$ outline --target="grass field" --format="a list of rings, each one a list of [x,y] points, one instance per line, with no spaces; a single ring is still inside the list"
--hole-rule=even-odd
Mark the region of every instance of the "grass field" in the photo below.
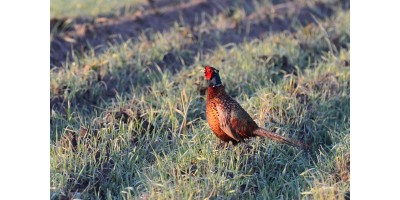
[[[349,1],[335,1],[323,0],[301,1],[260,0],[248,1],[163,0],[145,1],[132,0],[116,1],[73,1],[51,0],[50,115],[50,158],[50,199],[306,199],[349,199],[350,189],[350,16]],[[259,125],[280,134],[310,143],[312,147],[309,152],[260,138],[254,138],[237,145],[220,146],[220,141],[211,131],[205,119],[205,81],[201,70],[205,64],[218,68],[228,93],[237,100]]]

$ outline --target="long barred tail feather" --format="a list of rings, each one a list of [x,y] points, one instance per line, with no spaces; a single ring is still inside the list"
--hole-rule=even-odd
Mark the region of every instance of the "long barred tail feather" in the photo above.
[[[286,144],[296,147],[307,149],[309,148],[309,145],[303,143],[297,140],[284,137],[275,133],[271,132],[268,131],[262,128],[257,128],[253,133],[258,136],[269,138],[275,141]]]

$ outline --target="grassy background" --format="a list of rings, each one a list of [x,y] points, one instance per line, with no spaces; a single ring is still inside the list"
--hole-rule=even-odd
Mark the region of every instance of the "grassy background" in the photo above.
[[[108,0],[83,0],[85,1],[79,0],[51,0],[50,7],[50,17],[68,17],[91,16],[98,16],[107,13],[118,16],[122,15],[127,11],[131,12],[133,9],[140,7],[138,6],[147,2],[144,0],[122,0],[118,1]]]
[[[245,3],[238,1],[215,3],[206,2],[193,13],[193,20],[186,20],[187,14],[182,10],[201,1],[155,1],[154,5],[146,1],[103,1],[95,4],[90,0],[76,2],[51,0],[51,16],[55,18],[68,17],[68,25],[52,30],[51,49],[55,51],[54,42],[58,38],[65,38],[72,27],[104,17],[115,20],[129,20],[131,15],[141,15],[144,21],[153,19],[144,17],[152,11],[171,24],[147,27],[146,23],[130,37],[121,32],[120,41],[103,44],[101,50],[89,44],[102,34],[94,31],[90,37],[72,38],[77,41],[66,59],[51,66],[50,73],[51,100],[50,165],[51,172],[50,193],[51,199],[227,199],[343,199],[350,194],[350,36],[350,10],[346,1],[249,1]],[[283,135],[312,143],[313,149],[308,152],[255,137],[246,143],[224,148],[218,147],[219,141],[210,130],[205,119],[205,81],[200,71],[205,63],[218,68],[228,93],[236,99],[259,125]],[[140,19],[134,18],[133,23],[141,23]],[[79,41],[87,46],[82,50]]]

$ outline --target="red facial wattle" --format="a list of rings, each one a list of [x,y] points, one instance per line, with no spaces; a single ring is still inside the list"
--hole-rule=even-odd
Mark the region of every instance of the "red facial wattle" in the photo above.
[[[205,69],[204,73],[205,75],[206,80],[210,80],[212,77],[214,71],[210,66],[206,66]]]

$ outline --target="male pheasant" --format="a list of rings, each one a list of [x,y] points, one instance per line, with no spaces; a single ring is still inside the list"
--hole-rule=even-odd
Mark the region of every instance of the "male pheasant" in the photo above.
[[[204,70],[205,77],[208,83],[206,106],[206,118],[211,129],[219,139],[225,142],[231,141],[234,145],[239,142],[243,142],[245,138],[259,136],[269,138],[278,142],[302,148],[307,148],[307,145],[299,141],[281,136],[259,127],[244,109],[232,98],[226,93],[224,87],[221,82],[219,74],[219,70],[209,66],[205,66],[205,72]]]

